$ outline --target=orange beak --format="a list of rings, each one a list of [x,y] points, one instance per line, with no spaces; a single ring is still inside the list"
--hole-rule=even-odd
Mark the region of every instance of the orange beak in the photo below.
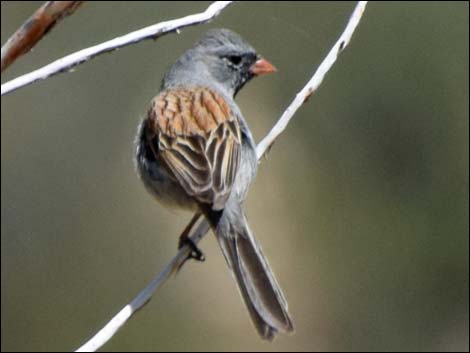
[[[262,75],[272,73],[277,71],[277,69],[270,62],[263,58],[259,58],[249,69],[249,71],[253,74],[259,76],[257,75]]]

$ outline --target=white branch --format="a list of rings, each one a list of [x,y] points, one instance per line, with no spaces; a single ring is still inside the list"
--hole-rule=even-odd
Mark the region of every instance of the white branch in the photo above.
[[[188,246],[184,246],[179,250],[177,254],[158,276],[152,280],[148,286],[143,290],[127,305],[123,308],[99,331],[87,342],[75,351],[78,352],[93,352],[97,350],[110,340],[114,335],[127,321],[138,310],[148,303],[155,292],[164,284],[171,274],[175,272],[183,263],[188,257],[191,250]],[[202,239],[209,229],[208,223],[205,220],[200,223],[191,239],[196,244]]]
[[[348,45],[353,33],[362,17],[367,1],[360,1],[356,7],[344,31],[327,56],[320,65],[316,72],[284,112],[279,120],[270,132],[257,146],[257,152],[258,160],[260,160],[273,144],[275,140],[285,129],[294,114],[306,100],[320,85],[324,77],[336,60],[339,53]],[[77,352],[94,351],[98,349],[106,343],[125,323],[134,313],[148,302],[154,293],[185,260],[189,253],[190,249],[185,245],[173,259],[157,277],[136,297],[126,306],[94,336],[90,340],[77,350]],[[210,228],[204,218],[191,238],[197,244],[205,235]]]
[[[317,89],[322,82],[326,74],[335,62],[338,56],[344,49],[348,45],[365,9],[367,1],[360,1],[355,8],[344,31],[309,81],[297,95],[290,105],[286,109],[278,121],[268,134],[257,146],[257,154],[258,160],[268,152],[279,135],[284,131],[294,114]]]
[[[175,31],[188,26],[206,22],[217,16],[223,9],[229,5],[232,1],[216,1],[209,6],[204,12],[187,16],[182,18],[163,22],[138,30],[94,46],[79,51],[59,59],[41,68],[27,74],[21,76],[1,85],[1,95],[6,94],[37,81],[44,79],[62,72],[68,72],[71,68],[89,60],[98,55],[104,53],[147,39],[151,38],[155,39],[164,34]]]

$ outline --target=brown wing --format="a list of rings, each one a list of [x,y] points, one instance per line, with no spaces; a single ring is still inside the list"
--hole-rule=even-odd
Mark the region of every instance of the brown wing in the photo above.
[[[221,96],[209,89],[200,87],[189,89],[177,89],[163,92],[154,99],[147,118],[151,129],[158,141],[157,145],[153,145],[154,152],[159,156],[171,173],[189,195],[193,196],[200,202],[210,204],[214,210],[222,209],[230,193],[239,166],[241,137],[238,121],[232,114],[229,107]]]

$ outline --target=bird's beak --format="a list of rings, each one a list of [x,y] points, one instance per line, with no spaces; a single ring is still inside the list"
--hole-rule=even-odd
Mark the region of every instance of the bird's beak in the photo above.
[[[272,73],[277,71],[276,67],[270,63],[270,62],[263,58],[259,58],[249,69],[249,71],[253,74],[259,76],[257,75],[262,75]]]

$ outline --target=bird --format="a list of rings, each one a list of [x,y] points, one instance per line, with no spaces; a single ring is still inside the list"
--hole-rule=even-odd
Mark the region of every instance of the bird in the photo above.
[[[191,246],[191,257],[201,261],[206,258],[188,236],[192,227],[200,217],[205,217],[214,233],[248,310],[253,323],[261,338],[270,341],[279,333],[290,333],[294,330],[286,299],[262,251],[249,226],[243,206],[250,185],[255,177],[257,168],[256,144],[247,123],[235,101],[235,97],[242,87],[254,77],[278,71],[235,31],[227,29],[211,29],[192,47],[184,52],[164,75],[159,92],[151,101],[149,109],[139,125],[136,140],[136,169],[146,188],[155,199],[165,206],[192,211],[196,214],[180,236],[179,248],[186,244]]]

